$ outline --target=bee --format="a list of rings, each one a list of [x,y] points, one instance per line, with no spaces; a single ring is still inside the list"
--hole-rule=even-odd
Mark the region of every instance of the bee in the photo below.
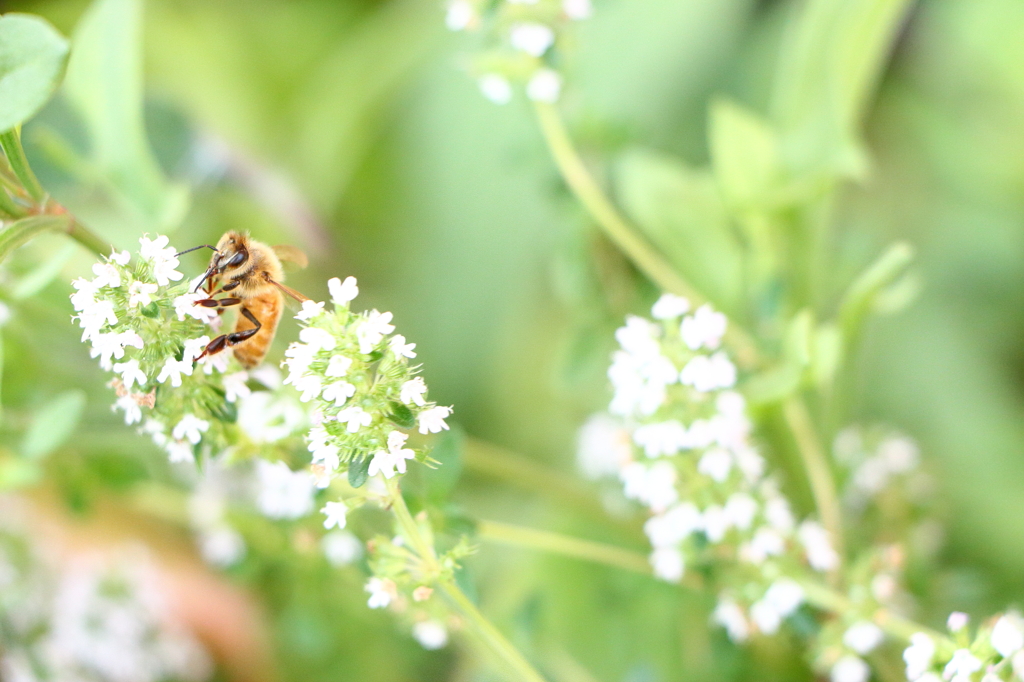
[[[208,297],[197,302],[201,306],[218,309],[218,313],[229,307],[239,306],[237,319],[233,332],[215,337],[196,360],[232,348],[235,357],[246,369],[256,367],[264,358],[274,337],[284,306],[286,295],[300,302],[307,301],[307,297],[283,284],[284,274],[281,261],[292,261],[304,268],[308,261],[301,250],[288,246],[269,246],[239,232],[229,231],[222,236],[216,246],[202,245],[183,251],[179,255],[203,248],[211,248],[214,252],[208,268],[193,290],[198,292],[201,286]],[[215,298],[226,293],[227,297]]]

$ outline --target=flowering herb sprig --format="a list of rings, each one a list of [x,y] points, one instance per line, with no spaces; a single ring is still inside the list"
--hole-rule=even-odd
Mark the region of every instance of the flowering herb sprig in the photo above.
[[[559,99],[562,87],[562,77],[557,69],[558,58],[556,52],[570,23],[591,17],[592,11],[591,0],[501,0],[495,3],[488,0],[451,0],[446,8],[446,24],[452,31],[481,31],[485,44],[472,60],[471,70],[484,96],[499,105],[511,101],[516,87],[522,87],[527,97],[534,101],[552,103]]]

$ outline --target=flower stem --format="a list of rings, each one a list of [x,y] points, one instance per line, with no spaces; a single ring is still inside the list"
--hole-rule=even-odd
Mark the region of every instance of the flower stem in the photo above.
[[[805,403],[798,397],[793,396],[785,401],[783,407],[784,416],[795,441],[809,480],[816,507],[824,525],[831,535],[837,552],[840,557],[844,557],[844,545],[840,505],[830,466],[813,424]]]
[[[621,215],[605,194],[587,168],[575,147],[557,108],[550,104],[537,102],[534,106],[540,125],[550,151],[565,181],[578,199],[606,234],[627,257],[653,282],[665,291],[688,297],[695,306],[705,302],[706,298],[677,272]],[[756,343],[741,329],[733,324],[727,330],[726,341],[735,351],[740,362],[746,366],[756,364],[758,353]]]
[[[21,143],[20,134],[20,128],[16,127],[0,135],[0,144],[7,158],[14,173],[31,198],[40,205],[44,203],[47,195],[36,177],[29,164]]]
[[[470,628],[484,642],[525,682],[546,682],[526,659],[476,607],[451,579],[438,578],[438,585],[465,618]],[[392,508],[403,532],[410,543],[430,572],[440,576],[442,572],[434,547],[424,538],[403,499],[397,478],[385,480]]]

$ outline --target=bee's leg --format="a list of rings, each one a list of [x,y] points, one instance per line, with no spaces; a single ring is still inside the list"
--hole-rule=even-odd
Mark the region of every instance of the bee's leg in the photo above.
[[[204,307],[213,308],[224,308],[230,306],[241,304],[241,298],[225,298],[219,299],[209,298],[200,300],[196,304]]]
[[[262,324],[248,309],[243,307],[240,312],[245,317],[256,326],[225,335],[221,335],[212,340],[206,347],[201,355],[196,358],[197,361],[208,355],[212,355],[220,352],[227,347],[235,346],[245,341],[253,336],[262,328]]]

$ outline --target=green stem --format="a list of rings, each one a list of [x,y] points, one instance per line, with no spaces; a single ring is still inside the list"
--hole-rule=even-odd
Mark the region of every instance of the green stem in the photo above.
[[[654,248],[650,246],[620,214],[590,173],[576,149],[557,108],[550,104],[535,102],[535,110],[549,149],[564,179],[577,198],[607,235],[628,258],[652,281],[665,291],[688,297],[695,306],[705,302],[706,298],[679,274]],[[726,342],[736,351],[739,361],[747,366],[756,364],[758,355],[756,343],[741,329],[732,323],[726,335]]]
[[[36,177],[29,164],[21,143],[20,134],[20,128],[14,128],[0,135],[0,144],[7,158],[14,173],[32,199],[40,206],[45,202],[47,195]]]
[[[20,219],[6,226],[0,233],[0,263],[4,260],[16,249],[42,233],[52,231],[63,231],[79,242],[96,253],[101,255],[109,250],[109,246],[105,245],[103,241],[68,214],[36,215]]]
[[[526,659],[476,607],[451,579],[438,579],[438,585],[461,613],[472,630],[525,682],[546,682]],[[404,501],[397,478],[386,480],[387,488],[393,511],[404,534],[430,573],[440,576],[443,573],[433,546],[424,538]]]
[[[72,221],[67,233],[76,241],[83,246],[98,255],[108,255],[112,248],[110,244],[106,242],[76,219],[72,217]]]
[[[799,397],[791,397],[784,402],[783,411],[787,424],[793,435],[807,475],[818,512],[824,526],[830,533],[836,550],[840,557],[844,556],[844,544],[840,504],[830,466],[806,406]]]
[[[1,185],[0,187],[0,217],[5,217],[15,219],[25,215],[24,209],[18,206],[13,199]]]

